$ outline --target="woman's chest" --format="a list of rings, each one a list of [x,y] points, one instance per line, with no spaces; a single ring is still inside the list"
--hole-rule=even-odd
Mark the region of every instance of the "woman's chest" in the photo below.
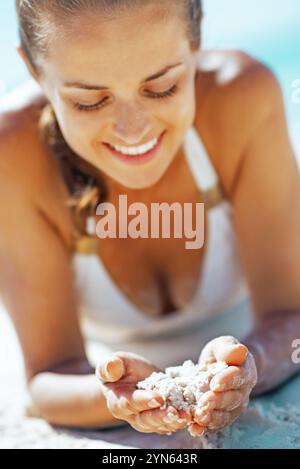
[[[115,284],[136,307],[146,314],[157,316],[169,314],[184,307],[194,296],[198,288],[203,258],[203,252],[186,252],[180,243],[170,242],[168,247],[165,241],[161,241],[159,246],[154,247],[144,243],[134,247],[124,243],[122,249],[120,243],[117,248],[115,243],[108,241],[101,250],[101,261]]]
[[[192,184],[182,194],[178,193],[176,197],[164,198],[163,202],[158,202],[153,199],[151,203],[139,201],[138,206],[133,206],[134,200],[123,199],[123,205],[115,210],[113,215],[109,214],[109,220],[102,216],[98,220],[97,229],[98,235],[105,226],[106,233],[101,232],[102,238],[99,244],[99,250],[98,254],[104,267],[116,285],[137,308],[146,314],[156,316],[166,315],[181,309],[192,300],[198,288],[203,262],[204,247],[202,241],[205,237],[206,229],[206,220],[204,206],[198,189]]]

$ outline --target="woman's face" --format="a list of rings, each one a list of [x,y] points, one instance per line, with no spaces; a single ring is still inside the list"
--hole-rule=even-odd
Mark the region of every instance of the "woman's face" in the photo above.
[[[165,16],[165,10],[150,5],[106,21],[100,19],[96,16],[85,16],[70,23],[53,40],[50,47],[50,54],[43,63],[40,84],[52,104],[65,139],[73,150],[111,179],[128,188],[141,189],[154,185],[163,175],[175,157],[187,130],[193,123],[195,115],[195,81],[197,54],[191,51],[182,20],[175,13]],[[114,152],[107,144],[116,147],[123,152]],[[123,155],[128,152],[143,153],[140,155]],[[151,153],[150,145],[155,145]],[[145,144],[149,147],[138,148]]]

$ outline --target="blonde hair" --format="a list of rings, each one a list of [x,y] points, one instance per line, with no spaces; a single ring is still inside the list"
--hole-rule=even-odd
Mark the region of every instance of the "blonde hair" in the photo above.
[[[69,193],[69,197],[67,204],[73,216],[75,233],[74,234],[75,238],[88,235],[86,228],[86,223],[87,217],[95,215],[97,206],[106,200],[107,195],[107,191],[103,176],[99,170],[79,156],[72,150],[66,142],[59,127],[54,111],[51,104],[47,104],[42,111],[39,121],[39,128],[42,139],[50,149],[53,155],[57,160]]]

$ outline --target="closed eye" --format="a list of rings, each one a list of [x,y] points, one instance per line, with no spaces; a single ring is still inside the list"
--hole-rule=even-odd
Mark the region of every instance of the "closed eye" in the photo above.
[[[159,93],[146,90],[145,92],[146,96],[152,99],[162,99],[170,97],[176,94],[178,90],[178,86],[174,85],[168,90],[164,92]],[[83,105],[79,103],[75,103],[74,105],[77,110],[86,112],[95,111],[100,109],[105,106],[106,103],[109,98],[107,97],[102,100],[101,101],[91,105]]]
[[[145,92],[148,94],[149,94],[149,96],[155,99],[161,99],[172,96],[178,91],[178,86],[176,85],[173,86],[168,90],[164,92],[159,93],[148,91]]]

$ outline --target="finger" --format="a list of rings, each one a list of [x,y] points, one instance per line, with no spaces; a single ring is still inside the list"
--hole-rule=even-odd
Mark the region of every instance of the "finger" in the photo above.
[[[216,393],[212,391],[208,391],[202,396],[198,402],[194,415],[195,417],[203,412],[210,410],[225,410],[229,411],[233,410],[239,406],[243,401],[245,397],[245,393],[248,393],[248,388],[242,388],[239,390],[231,390],[220,393]]]
[[[245,370],[247,374],[247,381],[249,385],[251,388],[255,386],[256,385],[258,376],[257,375],[257,370],[255,360],[253,355],[249,351],[246,362],[242,366]]]
[[[196,423],[202,426],[206,426],[209,430],[215,430],[220,429],[232,423],[246,408],[249,402],[249,395],[245,395],[243,400],[241,404],[235,409],[231,411],[214,410],[202,412],[200,416],[197,411],[195,414],[194,420],[196,420]]]
[[[132,416],[128,421],[131,426],[137,431],[143,433],[153,433],[153,430],[150,428],[140,424],[136,419],[137,416]]]
[[[160,408],[165,403],[165,399],[158,393],[154,391],[139,390],[135,389],[132,396],[132,405],[135,409],[139,411],[139,412],[151,409]]]
[[[130,425],[138,431],[145,433],[158,433],[164,435],[168,435],[172,433],[172,429],[170,429],[167,425],[163,425],[161,421],[158,426],[156,425],[147,425],[142,419],[140,414],[136,415],[132,415],[130,418],[129,416],[129,421]]]
[[[239,389],[243,387],[248,386],[252,389],[256,383],[257,379],[257,374],[256,369],[253,358],[250,353],[245,364],[240,367],[232,366],[214,376],[210,383],[210,389],[215,392],[222,392],[227,391],[233,389]]]
[[[171,430],[168,425],[161,421],[154,425],[147,424],[143,418],[142,413],[140,413],[134,417],[136,422],[140,427],[140,428],[144,428],[151,431],[152,432],[157,432],[163,434],[169,433],[172,431]]]
[[[199,437],[204,435],[206,431],[206,427],[198,425],[197,423],[192,423],[188,428],[188,432],[189,432],[191,436],[195,437]]]
[[[142,411],[151,409],[155,408],[159,408],[163,405],[165,401],[163,397],[158,393],[154,391],[142,390],[136,389],[134,384],[120,384],[116,383],[116,384],[111,385],[110,389],[114,392],[116,398],[121,399],[121,397],[126,398],[128,407],[135,413],[138,413]]]
[[[211,430],[220,429],[227,425],[230,419],[230,412],[215,410],[216,411],[207,412],[203,412],[201,416],[197,416],[197,420],[196,423],[202,426],[206,426],[207,428]]]
[[[125,373],[125,366],[122,359],[114,354],[110,354],[112,355],[104,361],[99,363],[96,368],[96,376],[101,380],[103,384],[111,382],[112,383],[120,380]]]
[[[163,410],[159,409],[141,412],[140,415],[141,420],[145,425],[158,427],[164,424],[170,430],[176,431],[185,427],[191,420],[191,416],[187,415],[184,411],[177,411],[174,407],[170,406],[168,408]]]
[[[234,365],[240,366],[245,362],[248,352],[247,347],[242,344],[235,338],[231,336],[222,336],[211,341],[207,345],[203,350],[200,356],[199,363],[207,364],[212,363],[218,360],[226,362],[229,366]]]
[[[197,409],[194,414],[193,421],[197,424],[201,426],[206,426],[210,421],[213,410],[211,411],[199,409]]]
[[[247,347],[242,344],[224,344],[218,343],[215,347],[214,351],[216,359],[224,362],[228,364],[229,366],[234,365],[241,366],[245,362],[248,352]]]
[[[155,366],[147,359],[135,353],[129,352],[124,352],[120,351],[114,353],[115,357],[119,357],[122,360],[125,367],[126,373],[130,378],[132,382],[137,382],[142,380],[148,377],[154,372],[162,372],[162,370]]]
[[[217,393],[235,389],[239,389],[246,386],[248,381],[248,376],[243,369],[233,366],[213,377],[210,383],[210,389]]]
[[[123,396],[119,398],[117,398],[115,394],[112,390],[108,390],[106,394],[106,404],[108,409],[115,418],[123,420],[128,421],[128,417],[135,414],[134,410],[131,408],[129,404],[127,399]]]
[[[219,430],[227,426],[232,424],[241,414],[245,409],[245,405],[243,404],[231,412],[221,411],[213,411],[210,417],[210,420],[207,426],[208,429],[214,431]]]
[[[141,420],[145,425],[158,427],[162,425],[168,425],[175,422],[179,419],[179,415],[176,409],[170,406],[165,409],[157,409],[144,411],[139,414]]]

